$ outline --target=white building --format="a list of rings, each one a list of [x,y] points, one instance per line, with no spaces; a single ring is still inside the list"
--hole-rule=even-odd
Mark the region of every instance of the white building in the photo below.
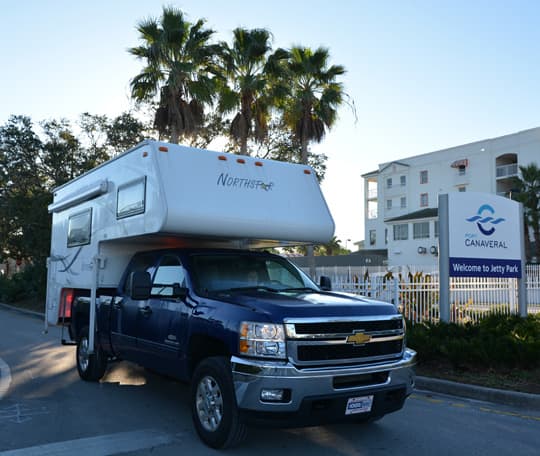
[[[388,266],[408,265],[433,266],[438,265],[438,217],[437,213],[438,195],[443,193],[471,191],[493,193],[510,197],[513,189],[513,178],[518,176],[519,166],[535,163],[540,165],[540,127],[520,132],[381,164],[378,170],[364,174],[365,232],[365,249],[388,249]]]

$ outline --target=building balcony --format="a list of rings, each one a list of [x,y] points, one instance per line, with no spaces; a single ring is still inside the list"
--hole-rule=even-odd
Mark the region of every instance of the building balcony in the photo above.
[[[370,200],[377,200],[378,194],[378,189],[376,188],[371,188],[373,189],[369,189],[367,193],[367,199]]]
[[[518,174],[518,164],[516,163],[511,163],[513,164],[509,164],[496,166],[496,178],[498,179],[517,176]]]
[[[369,220],[377,219],[378,217],[378,210],[376,209],[371,209],[373,210],[368,210],[368,211],[367,215]]]

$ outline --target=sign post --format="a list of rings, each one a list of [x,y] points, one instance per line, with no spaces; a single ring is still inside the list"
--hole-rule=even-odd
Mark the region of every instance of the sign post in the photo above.
[[[438,205],[439,223],[439,276],[440,290],[439,294],[440,306],[440,320],[444,322],[450,322],[450,296],[449,261],[449,241],[448,194],[439,195]]]
[[[524,270],[523,215],[521,204],[506,198],[487,193],[459,192],[439,196],[440,261],[440,289],[441,321],[449,321],[450,306],[449,277],[484,277],[517,278],[518,282],[520,315],[526,314],[526,298],[525,285],[522,277]]]

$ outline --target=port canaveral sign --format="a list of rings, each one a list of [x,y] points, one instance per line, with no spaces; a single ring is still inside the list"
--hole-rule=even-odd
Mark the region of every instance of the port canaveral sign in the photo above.
[[[521,278],[521,244],[520,211],[518,203],[507,198],[485,193],[464,192],[448,194],[449,254],[449,276],[497,277],[508,277]]]

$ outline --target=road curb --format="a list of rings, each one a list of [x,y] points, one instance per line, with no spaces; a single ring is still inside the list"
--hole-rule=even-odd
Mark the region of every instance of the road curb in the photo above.
[[[540,395],[485,387],[481,386],[460,383],[446,380],[417,376],[415,389],[424,390],[483,401],[518,407],[530,410],[540,411]]]
[[[45,314],[40,312],[32,311],[30,310],[17,307],[2,303],[0,303],[0,308],[4,308],[4,309],[29,315],[38,318],[43,319],[45,318]]]

